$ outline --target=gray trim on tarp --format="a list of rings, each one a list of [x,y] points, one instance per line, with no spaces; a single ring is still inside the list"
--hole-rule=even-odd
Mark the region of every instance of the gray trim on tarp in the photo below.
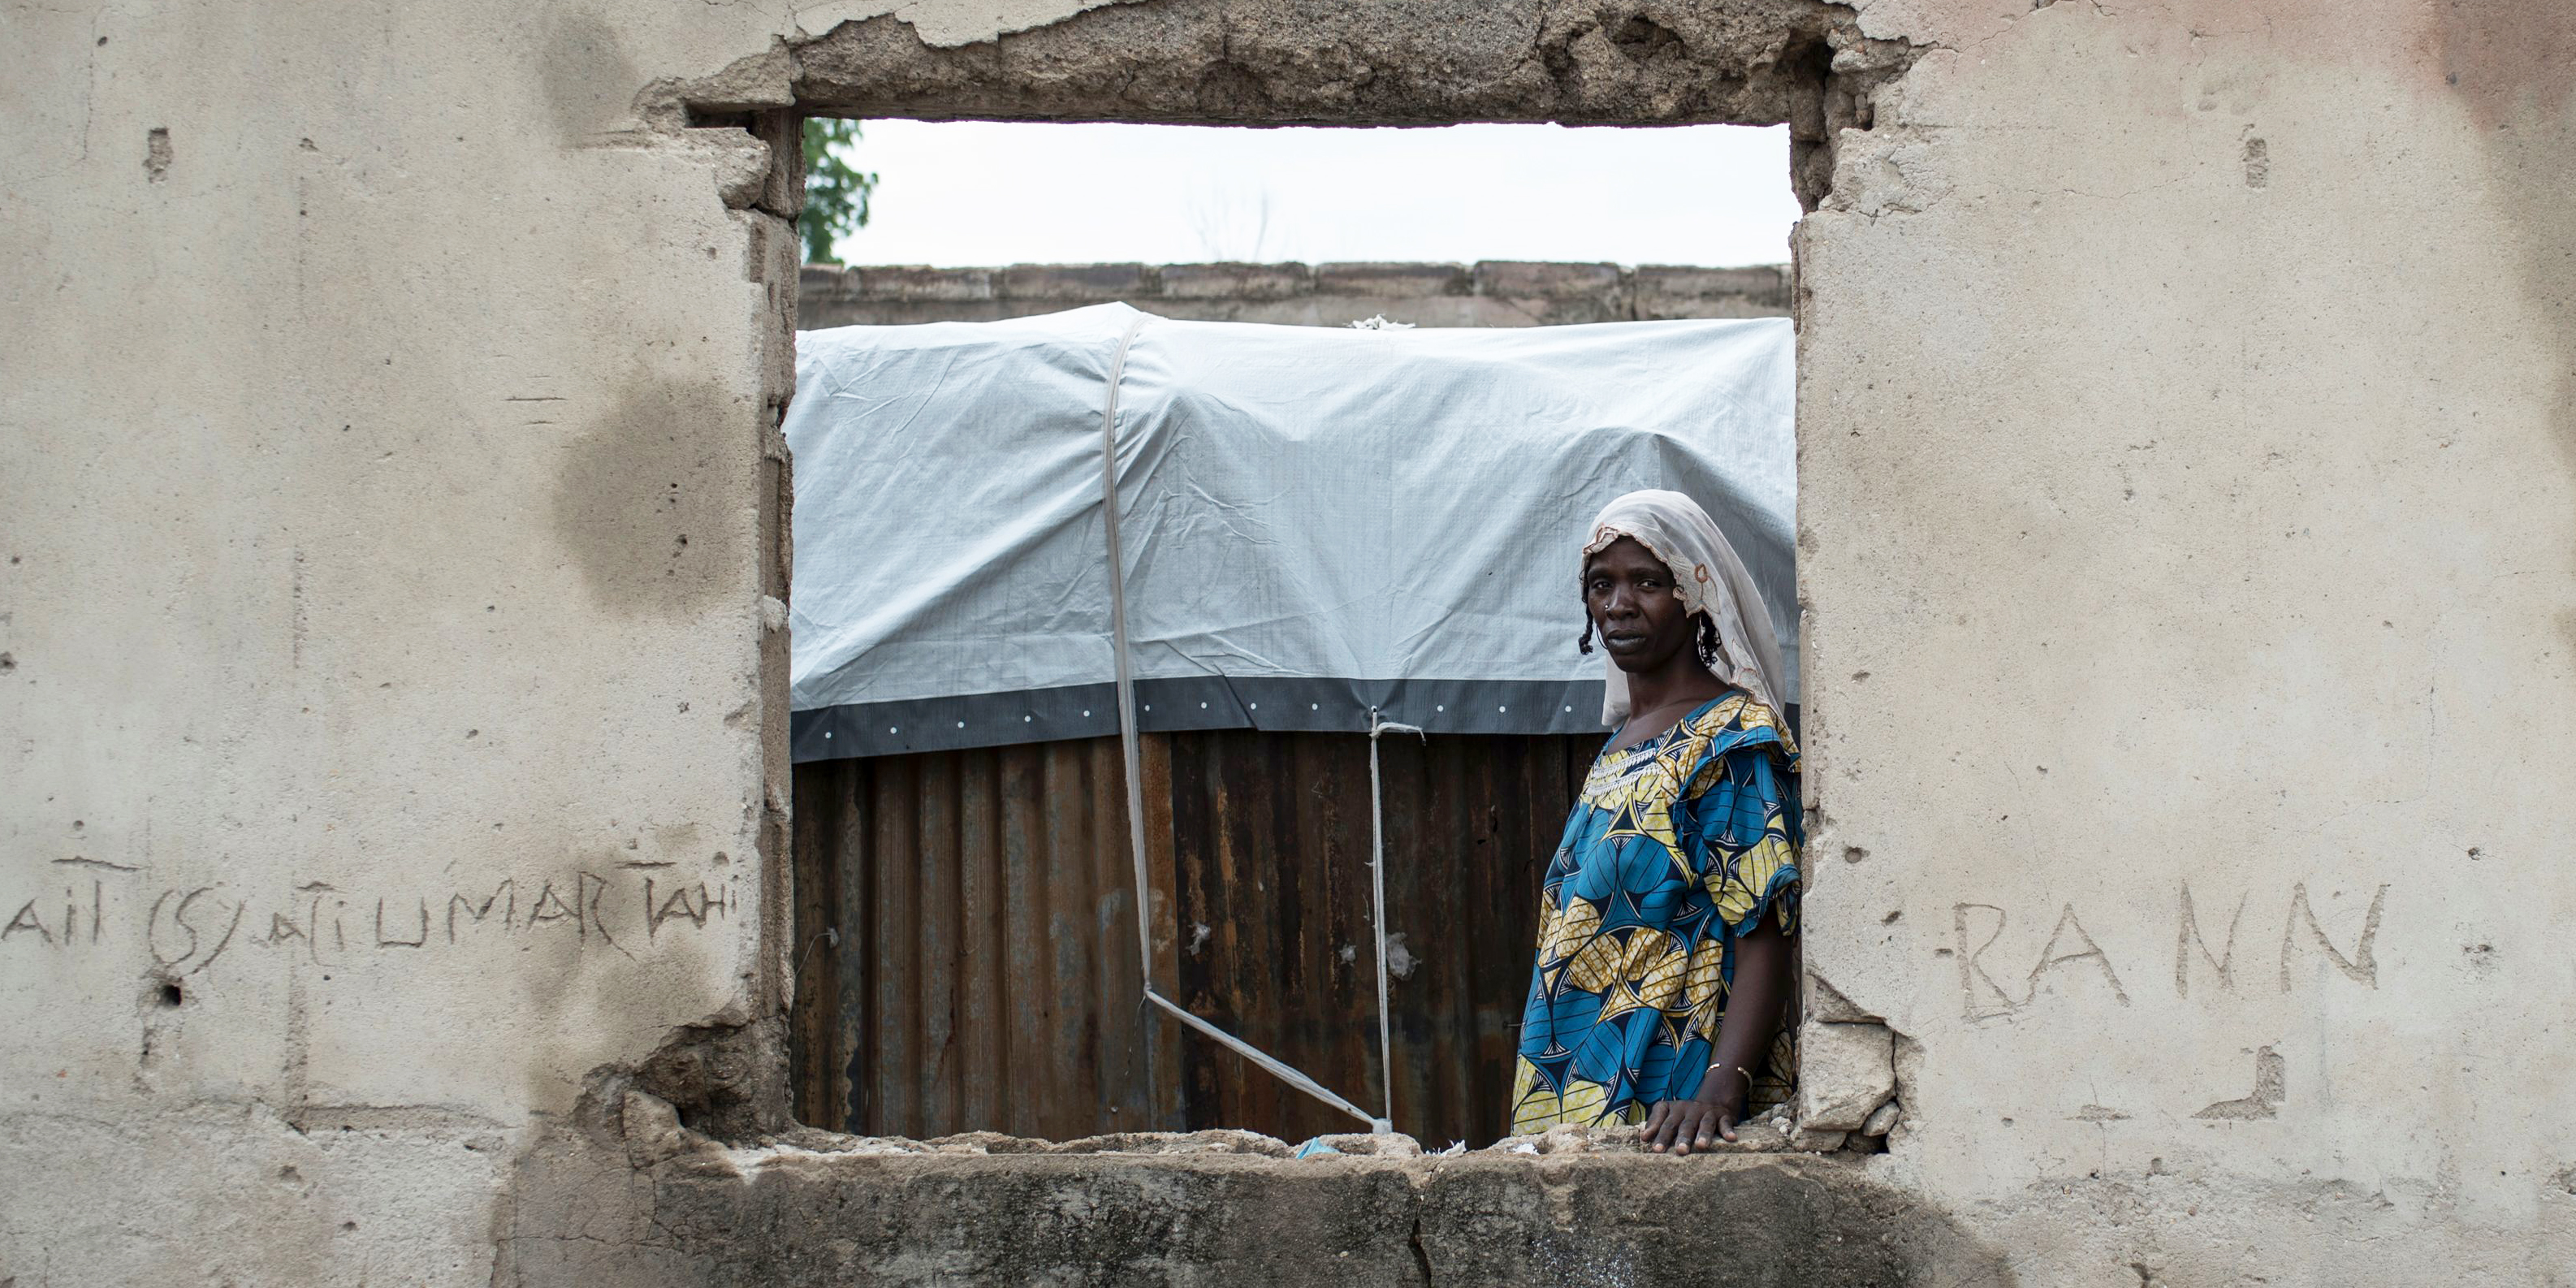
[[[1444,734],[1607,734],[1599,719],[1603,688],[1600,681],[1362,680],[1327,678],[1234,679],[1203,677],[1137,681],[1139,729],[1146,732],[1249,728],[1268,731],[1367,732],[1373,705],[1385,720]],[[1114,683],[841,706],[792,713],[791,755],[798,762],[994,746],[1117,735],[1119,726]],[[1787,714],[1794,730],[1798,713],[1794,705]]]
[[[1434,733],[1503,734],[1600,734],[1600,681],[1356,680],[1329,678],[1236,679],[1200,677],[1136,681],[1139,728],[1145,732],[1246,728],[1276,731],[1367,732],[1372,706],[1388,721],[1415,725]],[[798,762],[1116,735],[1119,727],[1114,684],[1101,683],[1034,690],[838,706],[792,713],[791,756]]]

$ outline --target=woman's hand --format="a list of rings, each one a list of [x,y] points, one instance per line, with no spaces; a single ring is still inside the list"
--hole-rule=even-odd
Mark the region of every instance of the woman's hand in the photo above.
[[[1734,1129],[1741,1117],[1741,1095],[1727,1095],[1722,1089],[1740,1085],[1740,1080],[1732,1076],[1720,1076],[1723,1070],[1711,1070],[1703,1080],[1700,1094],[1692,1098],[1657,1102],[1650,1111],[1641,1139],[1653,1152],[1687,1156],[1695,1149],[1707,1153],[1719,1139],[1731,1143],[1738,1140]]]
[[[1712,1149],[1717,1141],[1734,1142],[1753,1078],[1751,1068],[1760,1068],[1786,1012],[1792,943],[1773,918],[1766,916],[1755,929],[1736,942],[1736,962],[1729,1005],[1710,1049],[1710,1063],[1693,1098],[1666,1100],[1653,1104],[1641,1138],[1654,1152],[1681,1155]]]

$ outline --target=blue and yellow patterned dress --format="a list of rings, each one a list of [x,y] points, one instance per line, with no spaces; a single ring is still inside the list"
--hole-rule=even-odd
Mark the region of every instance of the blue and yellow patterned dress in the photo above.
[[[1523,1135],[1562,1123],[1642,1123],[1655,1101],[1694,1096],[1706,1069],[1735,968],[1735,941],[1772,915],[1786,932],[1796,931],[1798,856],[1803,837],[1795,781],[1799,751],[1771,710],[1738,690],[1701,706],[1661,736],[1596,758],[1545,878],[1536,966],[1516,1062],[1511,1131]],[[1784,1025],[1748,1094],[1747,1114],[1786,1098],[1795,1072],[1794,1026]]]

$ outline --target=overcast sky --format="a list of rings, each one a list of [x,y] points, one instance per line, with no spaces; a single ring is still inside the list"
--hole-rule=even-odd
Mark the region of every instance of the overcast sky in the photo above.
[[[987,266],[1019,262],[1394,261],[1559,260],[1728,266],[1786,261],[1788,231],[1800,213],[1789,187],[1786,127],[1570,128],[1546,125],[1477,125],[1430,129],[1269,129],[883,120],[867,122],[851,161],[880,175],[871,222],[837,247],[846,263]]]

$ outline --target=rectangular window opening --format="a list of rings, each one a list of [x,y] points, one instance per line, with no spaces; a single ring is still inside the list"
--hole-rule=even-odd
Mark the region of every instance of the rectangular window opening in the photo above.
[[[1599,641],[1588,656],[1578,552],[1594,509],[1631,488],[1681,488],[1708,506],[1739,551],[1788,652],[1778,703],[1796,725],[1789,234],[1798,217],[1787,127],[1254,128],[810,120],[795,405],[793,904],[798,962],[789,1075],[800,1121],[851,1134],[929,1138],[976,1130],[1061,1140],[1115,1133],[1240,1128],[1296,1142],[1369,1129],[1142,1000],[1127,779],[1107,600],[1126,600],[1155,991],[1376,1115],[1433,1150],[1505,1137],[1530,1089],[1514,1070],[1542,938],[1589,943],[1540,897],[1579,797],[1605,810]],[[1607,896],[1611,933],[1556,968],[1603,1005],[1688,1012],[1707,982],[1688,942]],[[1100,394],[1120,396],[1117,475],[1123,587],[1109,582]],[[1763,818],[1733,797],[1691,822],[1758,865]],[[1371,820],[1383,816],[1389,1061],[1381,1058]],[[1670,818],[1604,820],[1651,841]],[[1711,756],[1707,773],[1732,786],[1744,761]],[[1369,713],[1425,732],[1372,738]]]

